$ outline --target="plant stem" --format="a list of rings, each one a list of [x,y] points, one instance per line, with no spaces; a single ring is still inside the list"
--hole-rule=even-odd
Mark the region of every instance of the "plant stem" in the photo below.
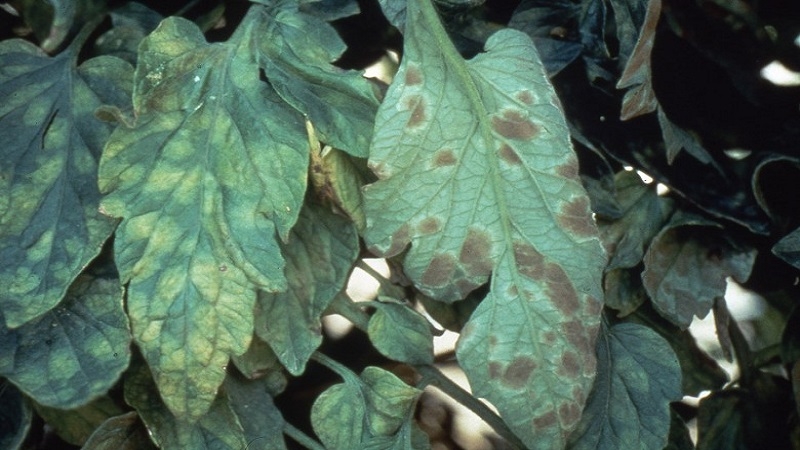
[[[330,312],[341,315],[350,321],[360,330],[366,332],[368,327],[369,317],[358,305],[343,292],[334,298],[329,307]]]
[[[398,299],[403,299],[406,295],[404,290],[400,287],[392,283],[363,260],[359,260],[355,266],[367,273],[371,277],[377,281],[380,285],[380,291],[385,295]]]
[[[447,395],[474,412],[510,444],[517,448],[522,449],[527,448],[511,430],[507,426],[501,417],[496,414],[487,406],[471,394],[458,385],[433,366],[425,365],[418,365],[413,367],[423,377],[419,384],[421,388],[427,385],[432,385],[440,389]]]
[[[293,440],[311,450],[325,450],[325,447],[314,439],[307,435],[302,431],[295,427],[291,424],[284,421],[283,432]]]

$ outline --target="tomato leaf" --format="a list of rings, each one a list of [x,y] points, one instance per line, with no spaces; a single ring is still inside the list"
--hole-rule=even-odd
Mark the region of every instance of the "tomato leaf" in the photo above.
[[[101,194],[97,188],[97,161],[102,147],[111,132],[111,126],[94,118],[94,110],[106,102],[123,109],[129,102],[130,66],[121,60],[111,57],[92,58],[76,68],[79,41],[56,57],[49,57],[32,44],[19,40],[9,40],[0,44],[0,127],[3,131],[3,144],[0,150],[3,162],[0,172],[0,286],[0,304],[7,326],[15,328],[47,312],[63,298],[70,284],[95,256],[114,229],[115,222],[97,212]]]
[[[21,448],[31,426],[32,418],[32,411],[28,401],[21,392],[12,385],[8,385],[5,381],[0,381],[0,425],[0,448],[15,450]]]
[[[110,389],[129,363],[131,338],[128,322],[123,309],[121,290],[117,279],[92,278],[88,275],[81,275],[73,284],[62,303],[54,309],[16,329],[9,329],[0,324],[0,375],[7,378],[40,404],[65,409],[71,409],[87,403]]]
[[[607,328],[602,326],[597,346],[598,358],[598,373],[580,424],[570,438],[570,449],[617,449],[636,442],[636,448],[662,450],[666,444],[671,421],[669,403],[681,399],[681,373],[677,358],[667,342],[656,333],[644,326],[626,323]]]
[[[280,411],[276,407],[270,394],[268,380],[264,378],[256,380],[245,380],[233,374],[229,374],[224,383],[225,392],[234,413],[242,425],[248,443],[247,450],[286,450],[283,434],[284,421]]]
[[[563,446],[567,432],[577,424],[594,372],[594,340],[599,320],[601,291],[600,280],[605,258],[589,208],[589,200],[578,179],[578,168],[563,115],[529,37],[515,30],[503,30],[489,37],[485,52],[466,62],[448,40],[432,4],[425,0],[408,3],[403,62],[378,113],[369,162],[379,181],[364,188],[367,229],[364,237],[373,252],[388,257],[399,254],[411,243],[403,261],[405,273],[423,293],[441,301],[456,302],[491,278],[491,290],[464,329],[456,352],[476,395],[490,400],[523,441],[535,441],[554,448]],[[559,412],[552,420],[548,413]]]
[[[345,286],[351,269],[359,253],[359,242],[355,228],[351,222],[317,205],[307,204],[302,210],[296,226],[292,230],[287,243],[281,245],[287,262],[285,273],[289,286],[288,291],[276,294],[260,293],[258,297],[255,316],[255,330],[257,335],[269,344],[288,371],[294,375],[302,374],[311,355],[318,347],[322,341],[320,317],[333,299]]]
[[[110,138],[100,163],[100,187],[107,194],[101,205],[109,215],[123,218],[115,239],[116,262],[128,288],[128,305],[134,336],[153,372],[166,404],[179,417],[196,421],[210,406],[225,375],[224,369],[231,355],[245,353],[253,332],[253,308],[257,289],[273,291],[285,290],[284,263],[276,234],[286,238],[299,213],[305,189],[308,153],[306,134],[300,117],[260,80],[253,34],[259,29],[262,8],[255,5],[228,42],[208,44],[197,26],[181,18],[168,18],[139,45],[139,62],[135,76],[134,105],[137,121],[133,128],[119,127]]]
[[[34,406],[38,415],[52,427],[57,435],[64,441],[74,445],[82,446],[89,438],[96,428],[108,419],[122,413],[121,408],[107,394],[77,408],[65,410],[36,404]]]
[[[434,359],[433,346],[433,337],[430,324],[423,316],[404,305],[386,302],[377,304],[377,310],[370,318],[368,326],[368,335],[376,349],[385,356],[394,360],[411,364],[433,364]]]
[[[103,422],[92,434],[83,446],[81,450],[147,450],[156,449],[149,437],[147,431],[136,412],[131,411],[125,414],[112,417]]]

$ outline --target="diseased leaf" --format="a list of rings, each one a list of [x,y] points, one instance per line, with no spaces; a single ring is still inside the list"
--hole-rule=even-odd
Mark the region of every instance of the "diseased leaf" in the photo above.
[[[627,63],[639,42],[640,38],[640,30],[643,29],[646,23],[647,12],[651,7],[651,1],[647,0],[610,0],[616,25],[616,34],[619,44],[618,58],[623,63]]]
[[[283,434],[284,421],[280,411],[276,407],[269,392],[270,388],[267,379],[247,380],[233,374],[229,374],[224,383],[224,389],[232,410],[242,425],[245,437],[248,442],[247,450],[286,450]]]
[[[554,76],[581,56],[584,48],[581,40],[580,29],[576,26],[580,18],[581,5],[568,0],[540,1],[526,1],[521,1],[514,12],[509,23],[509,27],[522,31],[529,35],[535,44],[545,69],[549,76]]]
[[[678,126],[669,119],[663,109],[659,108],[657,116],[661,127],[666,151],[667,163],[672,164],[680,151],[685,150],[691,155],[699,161],[705,164],[711,164],[717,169],[717,164],[700,142],[698,136]]]
[[[290,288],[285,292],[274,294],[262,292],[258,296],[255,315],[255,333],[269,344],[288,371],[294,375],[302,374],[311,355],[319,346],[322,341],[320,317],[333,299],[345,286],[351,269],[359,253],[359,240],[355,228],[351,222],[317,205],[309,203],[303,207],[296,225],[292,230],[287,243],[281,245],[282,252],[287,261],[285,273]]]
[[[40,317],[16,329],[9,329],[0,324],[0,375],[7,378],[40,404],[65,409],[71,409],[87,403],[110,389],[129,363],[131,336],[122,303],[122,293],[118,280],[97,278],[82,274],[73,284],[60,305]]]
[[[83,446],[81,450],[150,450],[156,448],[150,439],[147,430],[139,419],[138,413],[132,411],[128,413],[109,418],[97,428]]]
[[[311,419],[314,430],[326,448],[347,450],[356,448],[373,450],[398,449],[423,449],[429,446],[424,436],[415,436],[419,430],[415,431],[413,419],[413,409],[422,391],[407,385],[389,371],[370,366],[365,369],[358,378],[353,374],[344,377],[344,382],[331,386],[318,397],[312,406]],[[418,446],[408,447],[413,444]]]
[[[490,400],[523,441],[536,441],[553,448],[563,446],[567,432],[577,424],[594,372],[594,339],[599,321],[601,291],[600,280],[605,259],[589,209],[589,200],[579,181],[577,160],[570,146],[568,129],[529,37],[514,30],[502,30],[488,39],[485,52],[465,62],[450,44],[432,5],[426,1],[411,1],[408,6],[403,61],[378,115],[369,163],[380,180],[365,188],[366,240],[373,252],[388,257],[399,254],[411,243],[403,262],[405,273],[423,293],[441,301],[456,302],[491,278],[491,290],[464,329],[456,352],[476,395]],[[547,415],[558,410],[557,418]]]
[[[274,352],[267,343],[256,336],[254,336],[246,352],[241,355],[234,355],[231,360],[237,368],[246,378],[253,379],[265,378],[270,394],[274,396],[280,394],[285,389],[288,382],[284,369]]]
[[[3,163],[0,167],[0,286],[0,305],[8,327],[15,328],[47,312],[63,298],[70,284],[95,256],[114,229],[115,222],[97,212],[101,195],[97,188],[97,161],[103,144],[111,133],[111,126],[94,118],[94,109],[105,103],[124,108],[129,102],[130,66],[121,60],[111,57],[92,58],[76,68],[80,40],[56,57],[50,57],[30,43],[18,39],[0,42],[0,129],[4,130],[0,153]]]
[[[301,119],[259,78],[254,36],[262,17],[261,7],[254,6],[228,41],[208,45],[197,26],[181,18],[167,18],[140,46],[133,101],[138,120],[134,128],[120,127],[111,136],[100,163],[100,188],[108,194],[101,205],[109,215],[123,218],[115,239],[116,262],[125,282],[129,282],[128,305],[134,336],[154,374],[165,403],[180,419],[197,420],[209,408],[224,377],[229,356],[244,353],[253,333],[253,307],[257,290],[278,291],[287,288],[276,233],[286,238],[298,215],[306,186],[307,142]]]
[[[138,46],[143,39],[158,26],[164,16],[140,3],[131,1],[123,4],[109,13],[113,27],[98,38],[95,47],[99,54],[108,54],[122,58],[132,64],[136,64]]]
[[[674,218],[653,240],[644,259],[645,269],[642,275],[644,285],[656,309],[667,319],[684,329],[688,327],[695,315],[700,318],[705,317],[712,306],[715,298],[724,296],[727,276],[741,283],[748,279],[757,253],[755,249],[737,248],[730,239],[720,231],[722,227],[713,222],[683,214]]]
[[[160,448],[168,450],[175,449],[188,449],[241,450],[248,447],[243,428],[226,399],[221,397],[216,398],[205,414],[192,423],[176,418],[163,402],[148,368],[142,361],[135,361],[125,379],[124,394],[126,402],[135,408],[148,430],[154,443]]]
[[[631,268],[640,264],[652,238],[656,235],[672,213],[673,208],[671,199],[658,196],[654,184],[648,185],[644,184],[638,174],[632,171],[626,171],[616,174],[616,187],[619,205],[623,213],[621,218],[611,221],[600,219],[598,223],[603,242],[610,256],[606,271],[621,268]]]
[[[100,425],[108,419],[123,413],[122,409],[109,396],[103,396],[83,406],[69,410],[53,408],[34,404],[36,411],[55,432],[64,441],[74,445],[82,446]]]
[[[660,450],[665,447],[671,422],[669,402],[681,399],[681,373],[677,358],[667,342],[651,329],[635,324],[621,324],[606,328],[602,326],[598,341],[598,372],[579,426],[571,436],[569,449],[606,449],[613,450],[626,447]]]
[[[298,11],[298,0],[280,0],[274,2],[262,1],[270,6],[262,11],[265,29],[258,39],[259,61],[272,85],[283,99],[308,117],[319,132],[322,141],[355,156],[366,157],[378,103],[377,90],[361,73],[337,68],[331,64],[342,55],[346,46],[332,26],[315,16]]]
[[[628,89],[624,96],[620,116],[621,120],[627,120],[656,111],[659,105],[652,87],[652,78],[650,60],[658,23],[661,13],[661,0],[649,0],[643,23],[640,30],[638,39],[629,56],[623,59],[625,63],[625,67],[616,85],[617,89]],[[626,52],[621,49],[621,54]]]
[[[28,401],[21,392],[12,385],[10,385],[4,380],[0,380],[0,449],[7,450],[16,450],[21,448],[30,428],[32,419],[32,411]]]
[[[27,24],[31,27],[40,43],[40,47],[46,52],[50,53],[59,49],[65,41],[69,37],[90,19],[98,15],[105,6],[106,2],[102,0],[21,0],[13,5],[19,9]]]
[[[372,343],[379,352],[388,358],[413,365],[418,364],[433,364],[434,359],[433,346],[433,337],[430,324],[423,316],[404,305],[386,302],[387,303],[376,303],[377,310],[370,318],[368,328],[369,337]]]
[[[641,267],[629,269],[615,269],[610,271],[605,274],[604,281],[605,306],[614,309],[618,311],[618,317],[624,317],[634,312],[643,304],[647,301],[648,297],[641,280]]]

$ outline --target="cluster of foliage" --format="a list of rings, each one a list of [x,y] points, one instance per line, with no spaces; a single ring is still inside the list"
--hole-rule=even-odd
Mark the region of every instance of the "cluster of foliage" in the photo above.
[[[686,423],[696,422],[698,448],[785,448],[800,445],[800,312],[795,311],[800,250],[800,213],[788,194],[799,187],[800,89],[772,84],[759,71],[773,59],[797,68],[800,7],[773,0],[525,0],[518,2],[467,0],[277,0],[200,2],[16,0],[0,14],[0,329],[0,450],[74,445],[89,449],[286,449],[423,449],[432,446],[416,415],[422,389],[432,384],[481,415],[512,448],[694,448]],[[374,302],[354,303],[343,291],[353,269],[371,257],[385,257],[392,271]],[[723,301],[728,280],[734,280],[763,297],[769,307],[748,338]],[[723,355],[738,368],[732,380],[697,343],[686,327],[713,309]],[[342,342],[324,337],[320,317],[334,312],[348,318],[358,329]],[[363,77],[363,71],[393,49],[401,56],[390,84]],[[461,334],[455,354],[434,358],[432,339],[439,325]],[[461,390],[438,371],[439,364],[458,364],[468,377],[473,395]],[[708,390],[699,405],[681,401]],[[647,185],[631,166],[658,181]],[[476,399],[488,399],[499,415]]]

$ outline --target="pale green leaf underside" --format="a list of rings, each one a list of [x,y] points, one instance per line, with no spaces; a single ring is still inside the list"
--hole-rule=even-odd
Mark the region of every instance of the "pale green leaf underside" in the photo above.
[[[570,449],[603,449],[614,450],[622,448],[660,450],[666,445],[670,424],[670,402],[681,399],[681,371],[677,358],[668,343],[655,332],[644,326],[633,324],[621,324],[602,331],[598,339],[598,373],[579,426],[570,438]]]
[[[103,144],[111,132],[111,127],[93,117],[94,110],[105,102],[122,108],[129,100],[124,88],[129,82],[131,68],[127,63],[112,57],[94,58],[77,68],[73,66],[74,49],[70,48],[57,56],[49,57],[32,44],[19,40],[0,42],[0,127],[3,131],[0,172],[0,286],[0,304],[7,326],[16,327],[45,313],[61,300],[71,283],[99,250],[114,228],[114,221],[98,213],[100,194],[96,186],[97,160]]]
[[[377,304],[377,310],[370,318],[368,326],[368,336],[373,345],[381,354],[393,360],[412,364],[433,364],[434,360],[433,337],[430,324],[423,316],[405,305],[390,303]]]
[[[140,44],[133,102],[138,121],[133,128],[119,127],[108,141],[100,165],[100,188],[108,194],[101,204],[107,214],[123,218],[115,239],[116,262],[124,280],[129,281],[128,304],[134,336],[150,366],[165,402],[176,416],[194,421],[208,409],[224,376],[229,356],[244,353],[253,334],[253,308],[257,290],[279,291],[286,287],[278,235],[286,237],[297,218],[305,189],[308,146],[302,119],[261,82],[251,40],[258,18],[250,13],[227,43],[208,44],[195,24],[180,18],[168,18]]]
[[[285,273],[289,286],[285,293],[259,293],[255,321],[255,333],[269,344],[289,372],[295,375],[302,374],[311,355],[318,347],[322,341],[320,317],[333,299],[344,287],[351,268],[359,253],[359,241],[354,225],[347,220],[317,205],[307,204],[302,210],[296,226],[292,230],[287,243],[282,245],[287,264]]]
[[[130,358],[130,332],[122,304],[122,295],[118,279],[93,279],[87,276],[80,276],[75,282],[60,305],[37,319],[11,330],[0,324],[0,375],[7,378],[40,404],[63,409],[70,409],[80,406],[101,395],[110,389],[127,366]]]
[[[529,37],[512,30],[502,30],[488,39],[485,52],[465,62],[448,41],[431,4],[413,0],[408,4],[403,62],[377,117],[369,164],[381,180],[365,189],[367,221],[366,240],[373,250],[385,256],[397,255],[411,243],[404,260],[405,272],[425,294],[442,301],[457,301],[492,276],[491,291],[467,324],[456,351],[476,394],[491,401],[522,440],[551,448],[563,447],[567,432],[577,424],[594,372],[594,340],[599,320],[601,291],[600,281],[605,258],[589,208],[589,200],[578,179],[577,159],[571,148],[567,125]]]
[[[261,61],[267,77],[284,100],[309,117],[325,143],[359,157],[366,157],[378,103],[375,87],[358,72],[344,70],[331,65],[345,51],[346,46],[333,27],[323,20],[299,11],[297,0],[280,0],[264,10],[265,32],[259,39],[259,50],[263,56]]]

